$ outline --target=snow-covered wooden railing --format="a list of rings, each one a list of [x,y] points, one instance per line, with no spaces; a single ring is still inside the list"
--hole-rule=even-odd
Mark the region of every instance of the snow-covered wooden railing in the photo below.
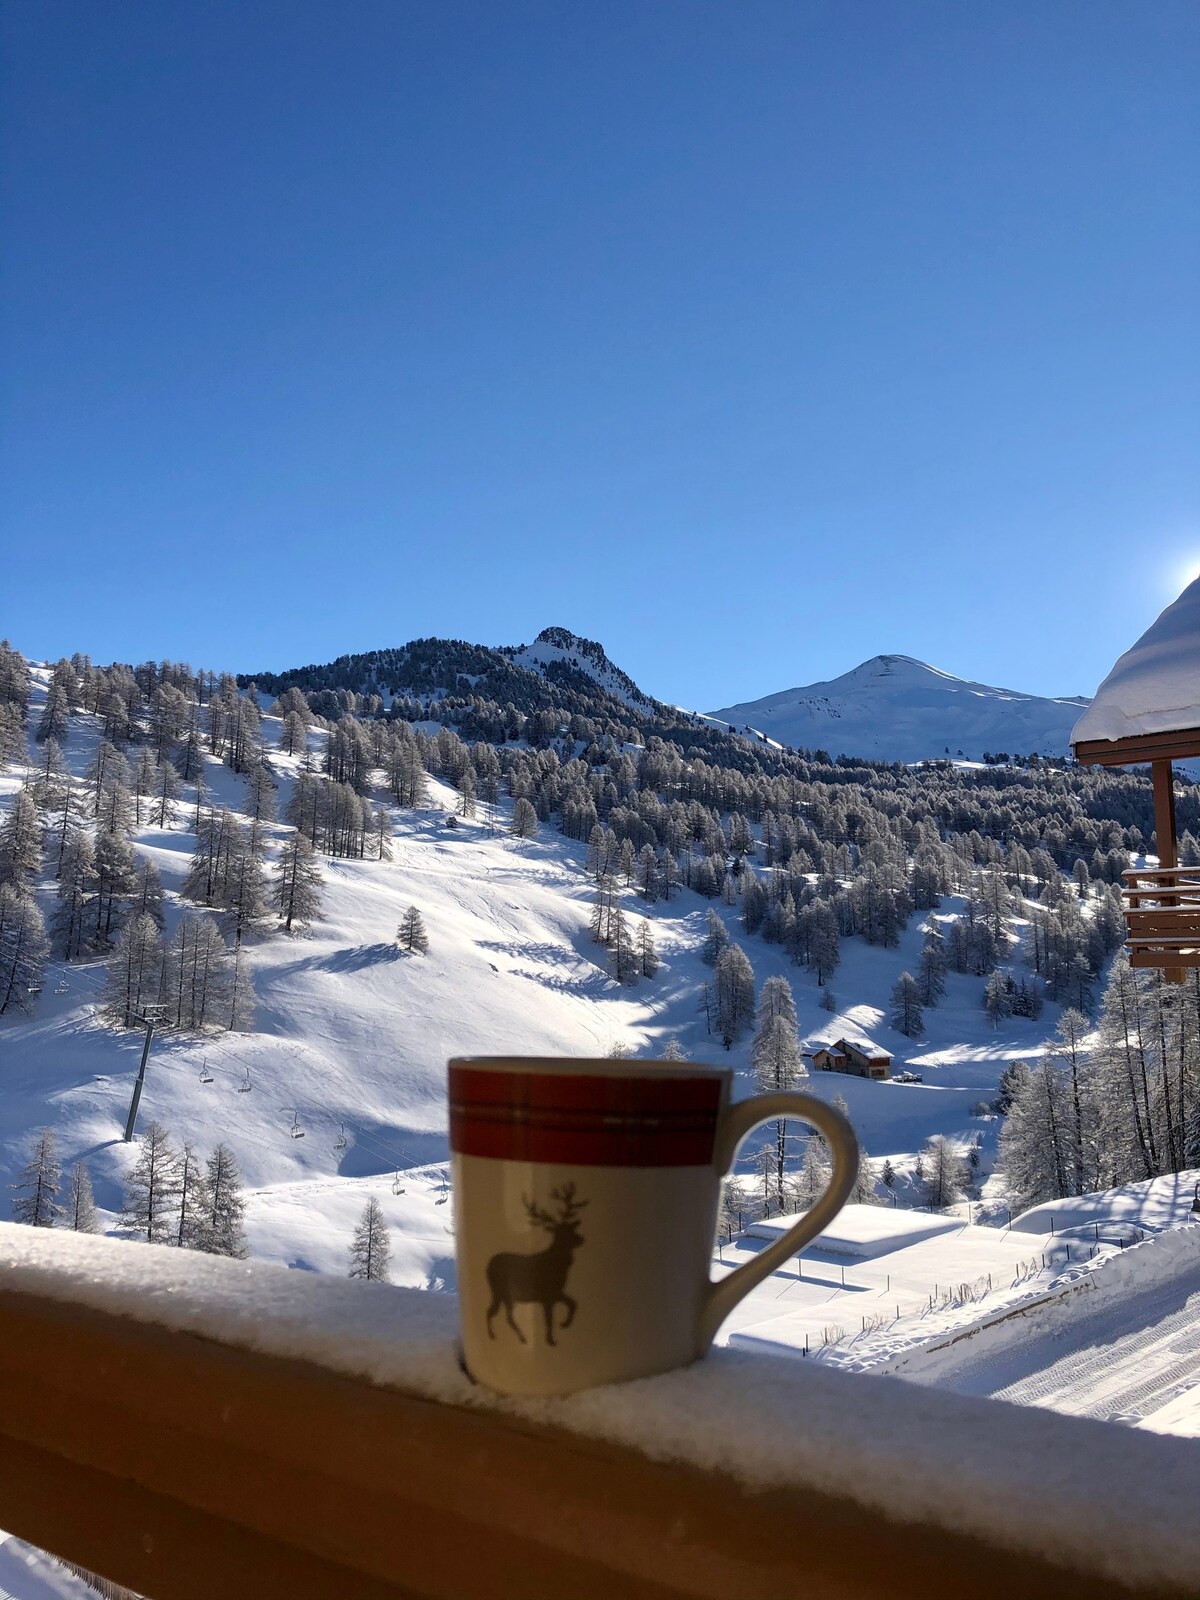
[[[1200,868],[1180,867],[1133,868],[1123,873],[1123,893],[1127,926],[1127,944],[1131,966],[1167,969],[1200,966]]]
[[[505,1600],[764,1596],[835,1600],[857,1597],[1106,1597],[1200,1593],[1200,1453],[1192,1443],[791,1361],[719,1350],[692,1369],[553,1402],[504,1402],[472,1386],[455,1361],[453,1299],[151,1247],[0,1225],[0,1526],[158,1600],[492,1596]]]

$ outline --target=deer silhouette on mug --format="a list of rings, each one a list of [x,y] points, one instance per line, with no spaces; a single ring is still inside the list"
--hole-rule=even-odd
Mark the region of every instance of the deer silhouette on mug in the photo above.
[[[486,1268],[492,1299],[486,1315],[488,1335],[494,1339],[493,1318],[503,1305],[507,1322],[523,1344],[528,1342],[513,1316],[514,1305],[529,1303],[542,1305],[547,1344],[555,1345],[553,1319],[555,1307],[560,1303],[568,1309],[562,1328],[569,1327],[577,1311],[577,1302],[565,1292],[565,1283],[576,1250],[584,1241],[579,1231],[578,1216],[588,1201],[575,1201],[575,1183],[567,1183],[551,1191],[560,1213],[557,1217],[522,1196],[530,1224],[551,1232],[551,1243],[542,1251],[531,1253],[500,1253],[492,1257]]]

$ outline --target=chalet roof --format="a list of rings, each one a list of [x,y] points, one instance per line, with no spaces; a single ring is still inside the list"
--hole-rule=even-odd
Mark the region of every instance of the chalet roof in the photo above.
[[[1087,741],[1112,741],[1200,728],[1200,578],[1195,579],[1116,663],[1072,731],[1072,746]]]
[[[814,1055],[822,1051],[827,1051],[833,1054],[841,1054],[847,1046],[872,1060],[891,1060],[891,1054],[885,1049],[878,1046],[864,1036],[845,1036],[833,1041],[819,1041],[814,1044],[810,1053]]]

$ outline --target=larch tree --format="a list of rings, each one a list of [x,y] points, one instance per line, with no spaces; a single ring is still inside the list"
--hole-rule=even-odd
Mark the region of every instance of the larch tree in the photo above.
[[[405,912],[397,931],[397,940],[403,950],[410,955],[425,955],[429,948],[429,941],[423,918],[419,909],[414,904]]]
[[[215,1148],[206,1163],[207,1212],[198,1247],[208,1252],[243,1259],[249,1254],[244,1229],[245,1204],[242,1192],[240,1168],[232,1149],[222,1141]]]
[[[729,944],[717,957],[715,972],[716,1007],[716,1028],[727,1050],[753,1024],[755,1013],[755,991],[753,971],[744,951],[736,944]]]
[[[928,1140],[921,1154],[924,1196],[928,1204],[935,1209],[942,1209],[962,1200],[969,1174],[966,1162],[951,1142],[943,1136],[937,1134]]]
[[[322,878],[312,846],[303,834],[295,830],[280,850],[275,869],[275,905],[287,933],[304,928],[320,915]]]
[[[58,1160],[55,1137],[52,1129],[44,1128],[38,1136],[31,1159],[21,1171],[14,1186],[13,1215],[17,1222],[43,1228],[54,1227],[63,1213],[63,1207],[57,1202],[61,1188],[61,1166]]]
[[[510,826],[510,835],[522,839],[529,839],[535,837],[538,831],[538,817],[533,805],[528,799],[523,796],[516,801]]]
[[[0,1016],[10,1008],[28,1010],[34,995],[40,987],[49,950],[42,914],[31,894],[12,884],[0,884]]]
[[[643,918],[639,925],[637,940],[637,950],[640,963],[641,976],[651,979],[657,974],[660,964],[651,926],[648,919]]]
[[[90,1175],[86,1166],[82,1161],[77,1161],[71,1169],[64,1209],[64,1226],[76,1232],[95,1233],[101,1230],[96,1208]]]
[[[180,1189],[179,1158],[171,1146],[166,1128],[154,1119],[149,1123],[143,1136],[138,1160],[127,1178],[122,1219],[125,1227],[150,1243],[172,1242]]]
[[[144,1005],[157,1000],[162,967],[163,949],[161,936],[153,919],[145,914],[133,917],[120,933],[107,964],[102,1002],[103,1010],[110,1020],[125,1028],[139,1024]]]
[[[901,973],[891,992],[891,1009],[890,1023],[892,1027],[909,1038],[920,1038],[924,1032],[918,984],[911,974],[905,971]]]
[[[797,1033],[797,1020],[794,998],[786,978],[773,976],[764,983],[758,1011],[759,1024],[751,1049],[751,1064],[756,1086],[762,1094],[792,1090],[806,1073]],[[775,1151],[777,1192],[782,1210],[787,1158],[787,1118],[781,1116],[775,1120]]]
[[[349,1277],[388,1283],[391,1250],[389,1233],[378,1201],[373,1195],[367,1201],[354,1232],[350,1253]]]
[[[16,792],[0,827],[0,883],[21,887],[28,885],[40,869],[42,860],[42,825],[33,791],[29,785],[25,785]]]
[[[705,938],[701,951],[701,957],[709,966],[715,966],[721,954],[730,944],[729,934],[723,921],[716,911],[710,908],[707,913]]]
[[[211,1206],[205,1169],[190,1142],[185,1141],[178,1162],[178,1218],[174,1230],[174,1243],[181,1248],[204,1249],[211,1210]]]
[[[90,835],[82,830],[74,829],[67,836],[61,859],[57,892],[57,906],[52,918],[51,929],[56,948],[67,962],[77,961],[84,952],[92,926],[91,899],[94,883],[94,849]]]

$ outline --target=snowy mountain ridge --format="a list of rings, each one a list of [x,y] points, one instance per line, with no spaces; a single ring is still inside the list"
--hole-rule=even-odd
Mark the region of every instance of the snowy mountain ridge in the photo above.
[[[987,753],[1066,755],[1071,729],[1088,700],[1084,696],[1043,697],[963,679],[908,655],[881,653],[836,678],[786,690],[716,710],[709,715],[739,729],[753,730],[789,746],[827,750],[831,756],[861,756],[877,760],[909,762],[950,757],[979,760]]]

